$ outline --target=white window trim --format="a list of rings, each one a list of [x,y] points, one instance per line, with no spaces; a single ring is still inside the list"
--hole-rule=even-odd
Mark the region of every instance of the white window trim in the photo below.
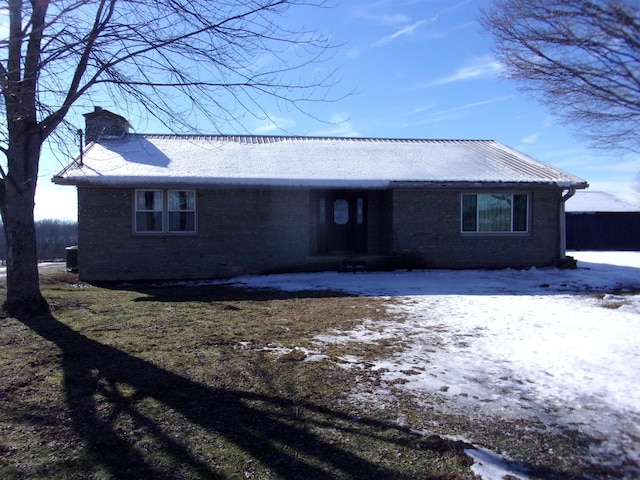
[[[133,229],[136,234],[154,235],[163,234],[165,226],[164,223],[164,210],[165,196],[163,190],[154,188],[150,188],[148,189],[138,189],[134,191],[133,202]],[[161,218],[162,225],[161,226],[161,230],[157,231],[149,230],[138,230],[137,213],[153,213],[159,211],[162,213]],[[141,210],[138,210],[138,205],[137,201],[139,192],[159,192],[161,196],[161,201],[163,205],[162,210],[149,210],[145,209]]]
[[[192,235],[196,234],[198,229],[197,214],[197,195],[195,190],[191,189],[177,189],[141,188],[134,190],[133,201],[133,223],[132,228],[135,235]],[[137,198],[138,192],[148,192],[150,191],[160,192],[162,197],[162,227],[161,231],[149,231],[145,230],[139,231],[137,228],[137,219],[136,217],[138,212],[150,212],[147,210],[137,210]],[[171,210],[171,212],[176,212],[180,211],[187,212],[193,212],[194,218],[194,229],[186,231],[174,230],[169,230],[170,226],[169,221],[169,192],[190,192],[193,194],[194,204],[193,210]]]
[[[526,192],[501,192],[491,191],[489,192],[465,192],[460,195],[460,231],[462,235],[467,236],[531,236],[531,194]],[[495,195],[509,195],[512,197],[511,224],[511,230],[499,231],[485,231],[477,230],[472,231],[464,230],[464,195]],[[526,196],[527,200],[526,219],[526,230],[522,231],[514,231],[513,228],[514,221],[513,210],[513,196],[520,195]],[[476,207],[476,229],[480,222],[478,215],[477,204]]]
[[[181,189],[168,189],[166,192],[166,217],[165,221],[166,227],[166,232],[170,234],[191,234],[196,233],[197,228],[196,215],[196,195],[195,190]],[[169,210],[169,197],[172,192],[190,192],[193,196],[193,210]],[[193,230],[170,230],[170,214],[175,212],[193,213],[194,220]]]

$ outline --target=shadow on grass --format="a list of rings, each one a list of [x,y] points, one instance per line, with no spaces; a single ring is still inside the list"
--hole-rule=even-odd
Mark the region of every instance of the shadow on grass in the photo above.
[[[94,463],[98,464],[114,478],[160,479],[181,476],[203,478],[230,478],[229,473],[215,465],[223,460],[196,454],[194,448],[167,431],[163,424],[137,407],[139,402],[149,400],[191,425],[231,443],[273,476],[286,479],[355,478],[410,478],[406,474],[383,466],[352,451],[348,451],[317,432],[329,429],[351,437],[358,436],[396,446],[421,450],[443,448],[442,444],[424,447],[408,429],[371,419],[355,419],[345,413],[317,405],[279,397],[211,387],[195,382],[117,349],[89,339],[49,315],[21,321],[42,337],[56,344],[61,350],[65,393],[73,427],[82,440]],[[149,453],[121,431],[116,420],[124,415],[130,420],[130,430],[144,431],[153,444],[161,447],[163,459],[152,460]],[[422,472],[422,479],[457,478]],[[462,447],[454,442],[442,440],[461,451]],[[237,471],[235,475],[250,478],[250,473]]]
[[[288,300],[298,298],[336,298],[357,297],[361,295],[327,289],[289,291],[272,288],[254,288],[230,284],[215,285],[177,286],[159,284],[155,286],[143,285],[120,287],[111,287],[119,290],[134,291],[143,295],[134,300],[138,302],[187,302],[191,301],[202,302],[243,301],[247,300],[256,301]]]

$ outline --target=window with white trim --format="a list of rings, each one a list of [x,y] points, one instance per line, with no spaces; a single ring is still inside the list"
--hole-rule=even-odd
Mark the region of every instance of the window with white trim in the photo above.
[[[526,233],[528,229],[528,195],[524,194],[463,194],[461,210],[462,224],[462,232],[467,233]]]
[[[172,233],[179,232],[195,232],[195,191],[173,190],[168,190],[168,231]]]
[[[195,191],[191,190],[135,190],[135,222],[134,229],[136,233],[194,233],[196,229],[196,202]]]
[[[164,231],[163,218],[163,194],[162,190],[137,190],[135,193],[135,231],[139,233],[160,233]]]

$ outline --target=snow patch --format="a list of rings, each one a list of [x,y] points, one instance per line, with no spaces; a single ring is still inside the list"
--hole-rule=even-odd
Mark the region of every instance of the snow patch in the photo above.
[[[529,478],[522,469],[519,468],[512,463],[507,461],[504,456],[498,455],[484,448],[476,447],[473,449],[466,449],[465,453],[473,459],[475,463],[472,467],[473,472],[485,480],[503,480],[506,475],[522,480],[528,480]]]
[[[575,270],[544,268],[523,270],[479,271],[424,270],[358,274],[322,273],[244,277],[235,279],[235,284],[295,291],[315,289],[328,289],[379,297],[395,297],[390,318],[382,321],[367,319],[350,331],[337,331],[314,338],[320,352],[325,345],[353,342],[369,343],[398,338],[397,354],[367,363],[366,368],[379,372],[381,383],[371,392],[353,392],[358,401],[384,408],[397,389],[414,395],[416,399],[438,397],[442,402],[429,402],[430,407],[477,417],[520,418],[542,421],[550,431],[579,430],[595,439],[590,452],[599,463],[617,466],[625,478],[640,477],[640,381],[640,252],[575,252],[579,268]],[[487,479],[502,477],[508,461],[484,449],[470,451],[477,463],[473,471]],[[359,358],[340,359],[342,368],[365,368]],[[527,478],[523,471],[508,472],[517,478]]]

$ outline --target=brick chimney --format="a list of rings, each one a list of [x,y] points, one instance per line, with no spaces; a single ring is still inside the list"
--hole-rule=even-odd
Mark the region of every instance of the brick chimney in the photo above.
[[[128,133],[131,126],[127,120],[123,117],[113,113],[96,105],[93,112],[84,114],[85,120],[85,138],[86,143],[97,141],[101,138],[119,138]]]

